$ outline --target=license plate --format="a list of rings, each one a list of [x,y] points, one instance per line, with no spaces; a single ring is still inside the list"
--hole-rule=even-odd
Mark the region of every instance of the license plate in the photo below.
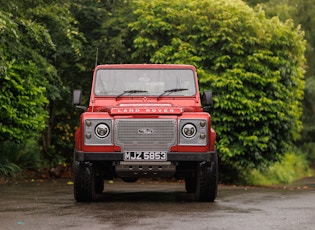
[[[167,153],[163,151],[130,151],[124,153],[124,160],[127,161],[166,161],[167,159]]]

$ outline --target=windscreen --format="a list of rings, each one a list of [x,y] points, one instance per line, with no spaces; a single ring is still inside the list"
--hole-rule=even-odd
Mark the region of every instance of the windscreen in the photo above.
[[[196,94],[196,89],[194,72],[190,69],[98,69],[96,75],[94,93],[98,96],[164,96],[192,96]]]

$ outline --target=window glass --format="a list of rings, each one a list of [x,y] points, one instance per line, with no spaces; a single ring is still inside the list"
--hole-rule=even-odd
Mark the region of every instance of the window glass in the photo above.
[[[158,96],[162,94],[165,96],[172,96],[176,95],[185,96],[192,96],[196,94],[196,90],[194,72],[189,69],[99,69],[96,74],[95,87],[95,94],[99,96],[116,96],[124,93],[124,96],[132,95],[133,96],[137,95],[142,96]]]

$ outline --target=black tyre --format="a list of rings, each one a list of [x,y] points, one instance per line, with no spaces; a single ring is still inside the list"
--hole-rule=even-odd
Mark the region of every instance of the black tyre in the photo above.
[[[74,196],[77,202],[90,202],[94,200],[95,200],[95,193],[96,195],[95,186],[95,171],[92,163],[86,162],[82,162],[74,161],[73,169],[74,171]]]
[[[197,201],[201,201],[212,202],[216,199],[217,194],[218,182],[218,160],[217,155],[216,153],[214,159],[210,162],[203,162],[198,165],[196,171],[196,185],[195,198]]]

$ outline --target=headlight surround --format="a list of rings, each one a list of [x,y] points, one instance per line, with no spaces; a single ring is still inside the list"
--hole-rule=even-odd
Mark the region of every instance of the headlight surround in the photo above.
[[[101,138],[105,138],[109,135],[110,131],[110,130],[109,126],[103,123],[99,124],[95,127],[95,133],[97,137]]]
[[[184,146],[206,146],[208,143],[208,128],[209,126],[208,121],[206,118],[202,118],[198,119],[199,118],[191,119],[187,118],[183,118],[178,120],[178,134],[179,132],[178,140],[178,144]]]
[[[187,124],[185,124],[182,128],[182,135],[187,138],[192,138],[196,135],[197,131],[196,127],[194,127],[196,126],[190,123]]]
[[[109,119],[107,118],[103,119],[97,118],[92,118],[88,117],[88,118],[84,120],[83,125],[84,123],[84,144],[88,146],[108,146],[113,145],[113,119]]]

